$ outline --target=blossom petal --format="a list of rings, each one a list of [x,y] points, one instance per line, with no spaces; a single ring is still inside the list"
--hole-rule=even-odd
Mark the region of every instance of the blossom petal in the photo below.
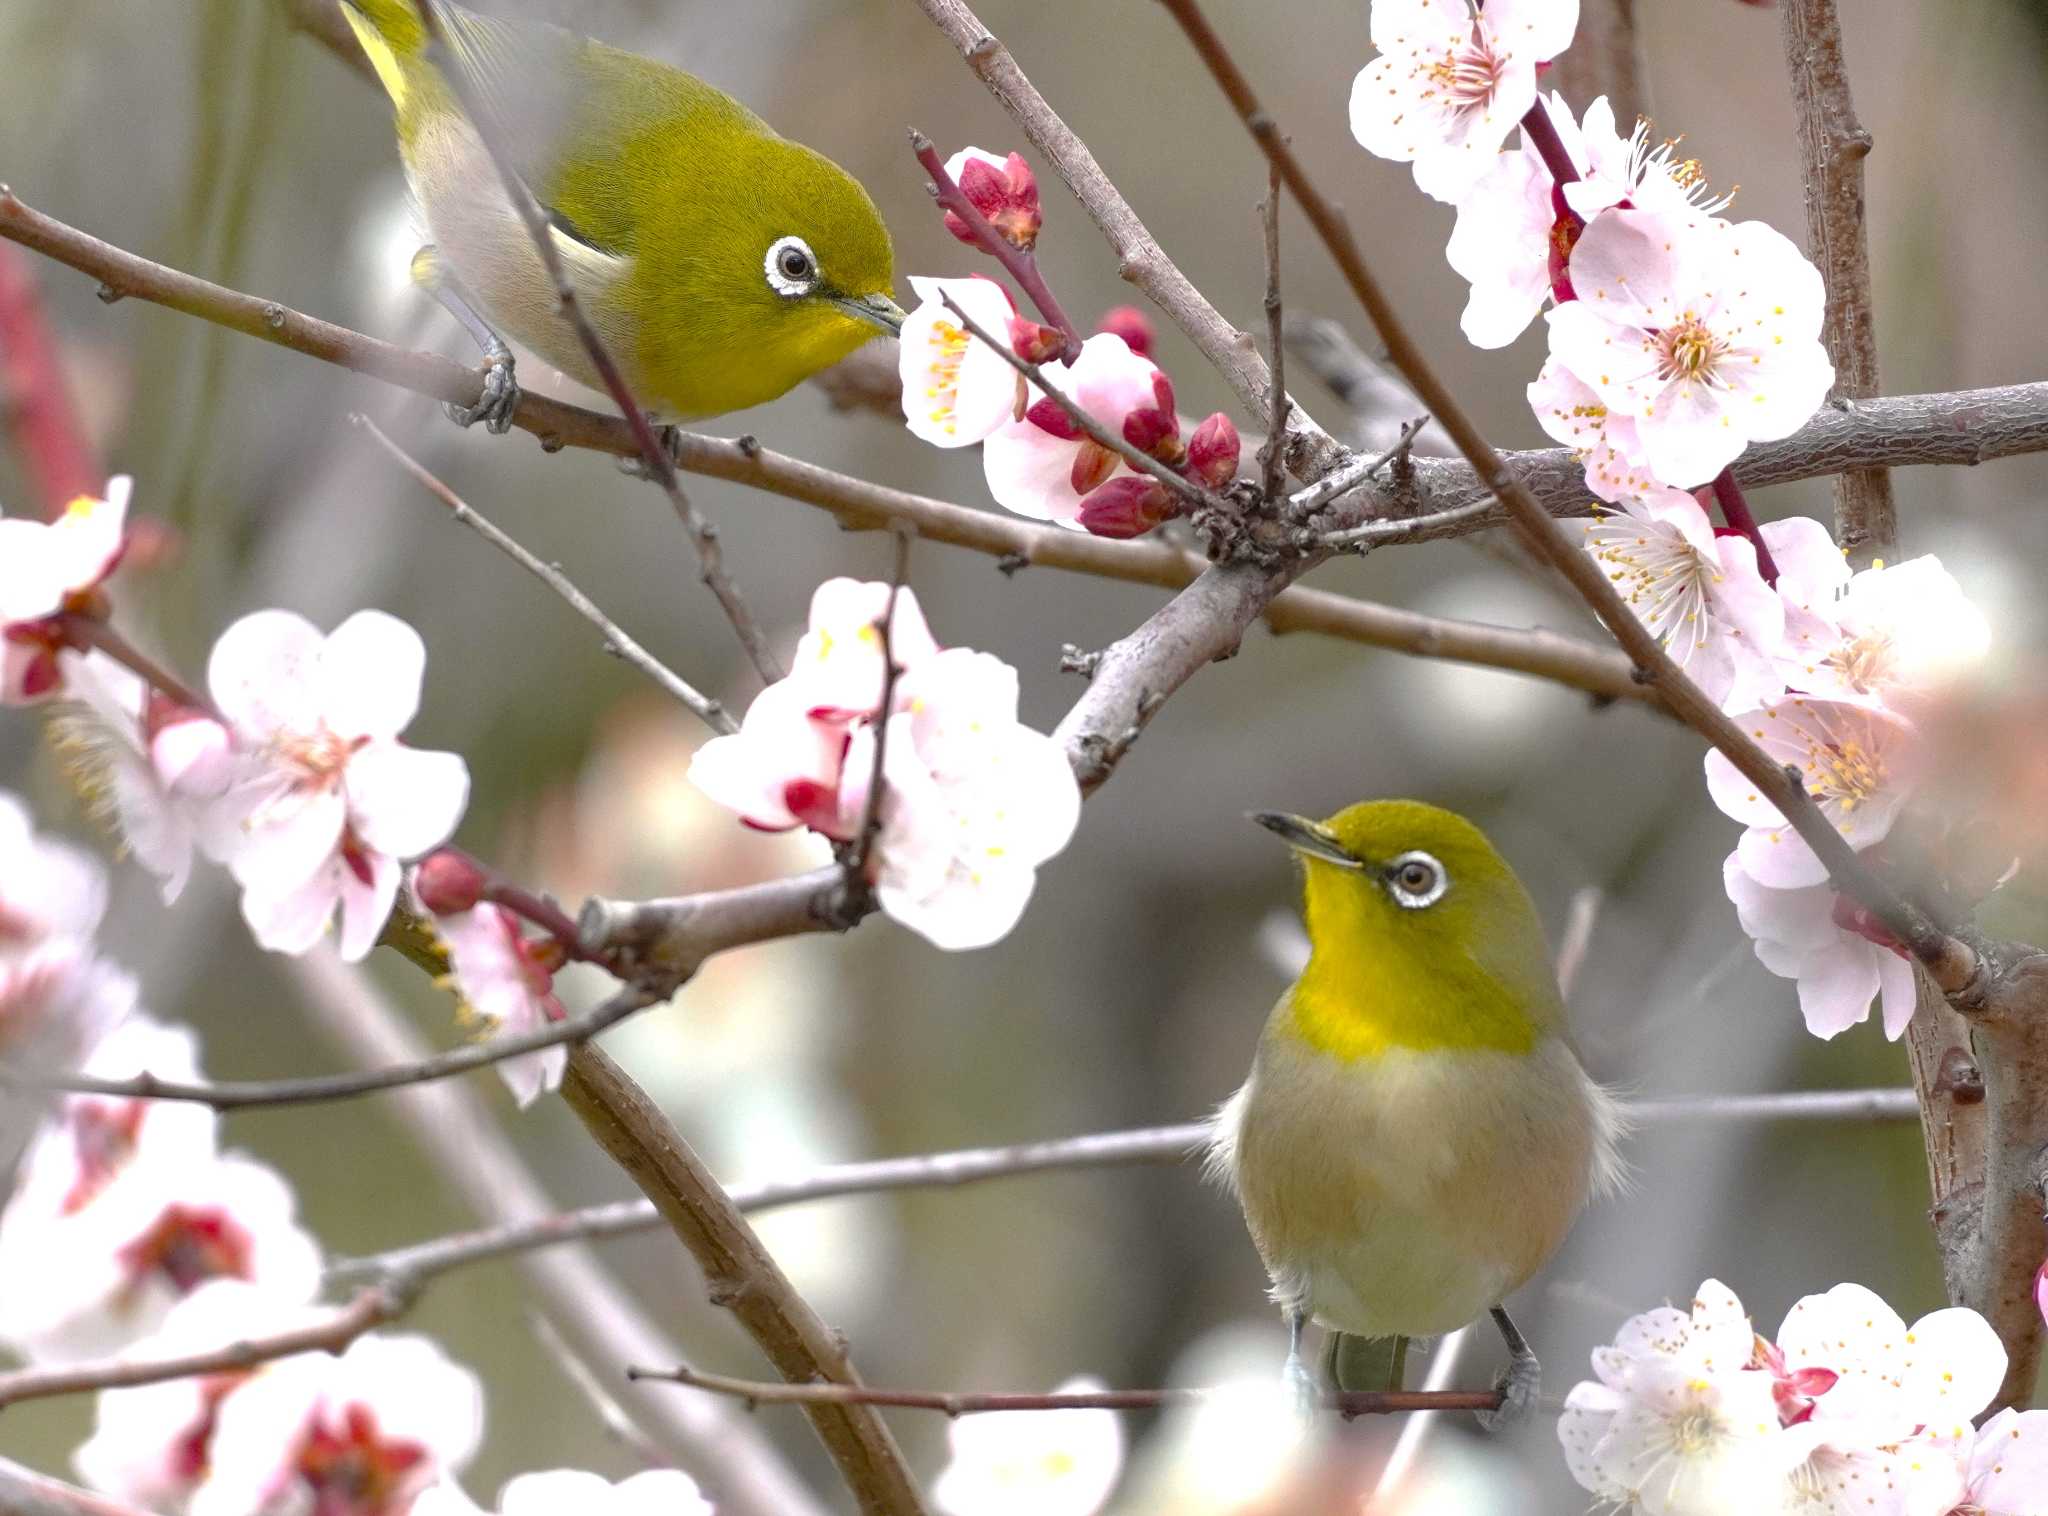
[[[220,635],[208,659],[208,685],[215,705],[231,726],[261,743],[281,733],[309,731],[317,725],[321,713],[318,677],[324,640],[316,626],[294,612],[267,609],[241,618]]]
[[[319,663],[320,709],[328,729],[345,738],[394,739],[402,732],[418,712],[427,651],[418,633],[405,622],[382,611],[364,610],[351,615],[327,637]]]
[[[418,749],[393,741],[374,741],[351,756],[347,770],[349,824],[359,839],[374,851],[405,859],[416,857],[445,841],[454,831],[466,807],[470,780],[465,762],[459,754]]]

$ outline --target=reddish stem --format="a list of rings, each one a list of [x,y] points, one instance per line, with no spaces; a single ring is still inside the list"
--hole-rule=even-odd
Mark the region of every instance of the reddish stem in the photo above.
[[[506,879],[496,869],[471,855],[453,848],[445,850],[458,852],[484,876],[487,882],[478,898],[496,904],[540,929],[559,944],[570,958],[581,961],[603,963],[581,948],[577,924],[554,902]]]
[[[953,212],[973,233],[979,245],[998,260],[1049,323],[1064,335],[1066,346],[1062,358],[1071,359],[1078,353],[1082,340],[1075,325],[1046,284],[1033,255],[1015,246],[999,233],[948,173],[931,140],[914,129],[910,135],[915,156],[931,178],[936,200],[942,209]]]
[[[1728,468],[1724,468],[1713,482],[1712,488],[1727,525],[1751,541],[1755,548],[1758,568],[1766,583],[1775,586],[1779,571],[1743,494]]]
[[[1577,182],[1581,177],[1562,142],[1543,102],[1539,99],[1527,112],[1520,123],[1524,139],[1535,147],[1554,180],[1559,185]]]
[[[25,254],[12,247],[0,246],[0,420],[18,447],[45,517],[55,519],[77,495],[97,493],[104,480],[100,465],[87,438],[62,371],[57,344],[45,316],[37,285]]]
[[[141,677],[147,684],[180,706],[203,713],[216,721],[221,719],[209,699],[187,685],[131,644],[105,620],[76,611],[66,611],[53,618],[67,645],[79,651],[97,650]]]

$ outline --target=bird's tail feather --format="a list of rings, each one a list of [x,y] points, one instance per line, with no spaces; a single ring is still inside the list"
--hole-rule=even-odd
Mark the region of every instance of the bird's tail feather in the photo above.
[[[1330,1384],[1338,1391],[1391,1391],[1403,1388],[1408,1338],[1404,1336],[1366,1337],[1332,1331],[1330,1337],[1326,1369]]]

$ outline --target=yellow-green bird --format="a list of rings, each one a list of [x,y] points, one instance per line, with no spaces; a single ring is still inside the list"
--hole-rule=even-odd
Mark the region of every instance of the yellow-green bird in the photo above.
[[[1553,1254],[1588,1198],[1618,1182],[1621,1108],[1584,1070],[1573,1048],[1542,927],[1525,888],[1482,833],[1464,818],[1421,802],[1377,801],[1354,805],[1321,822],[1281,813],[1256,813],[1302,860],[1310,961],[1268,1017],[1248,1080],[1219,1114],[1210,1161],[1235,1192],[1290,1328],[1289,1380],[1305,1399],[1315,1392],[1299,1353],[1301,1330],[1311,1319],[1340,1335],[1385,1340],[1385,1349],[1359,1354],[1381,1381],[1340,1388],[1397,1388],[1405,1339],[1450,1332],[1490,1310],[1511,1349],[1501,1419],[1524,1415],[1537,1390],[1537,1361],[1501,1304]],[[1332,1370],[1348,1359],[1333,1336]]]
[[[892,296],[892,248],[884,222],[863,187],[824,155],[781,137],[731,96],[681,70],[550,26],[497,21],[442,3],[436,7],[452,53],[550,224],[550,233],[582,304],[642,405],[669,421],[705,418],[767,402],[904,319]],[[483,405],[455,417],[505,430],[517,398],[500,329],[579,381],[601,387],[496,169],[437,61],[414,0],[343,0],[344,11],[394,105],[401,158],[433,241],[414,259],[414,276],[455,312],[486,350],[490,382]]]

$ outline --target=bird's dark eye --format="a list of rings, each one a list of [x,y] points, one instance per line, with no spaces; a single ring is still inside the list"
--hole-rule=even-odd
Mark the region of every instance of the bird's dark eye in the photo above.
[[[818,279],[818,263],[815,255],[802,238],[787,235],[771,245],[764,259],[764,272],[770,286],[778,295],[793,298],[809,294],[816,286]]]
[[[1431,905],[1441,898],[1448,885],[1448,876],[1441,863],[1430,854],[1417,850],[1401,855],[1388,866],[1386,877],[1395,902],[1405,908],[1416,909]]]

